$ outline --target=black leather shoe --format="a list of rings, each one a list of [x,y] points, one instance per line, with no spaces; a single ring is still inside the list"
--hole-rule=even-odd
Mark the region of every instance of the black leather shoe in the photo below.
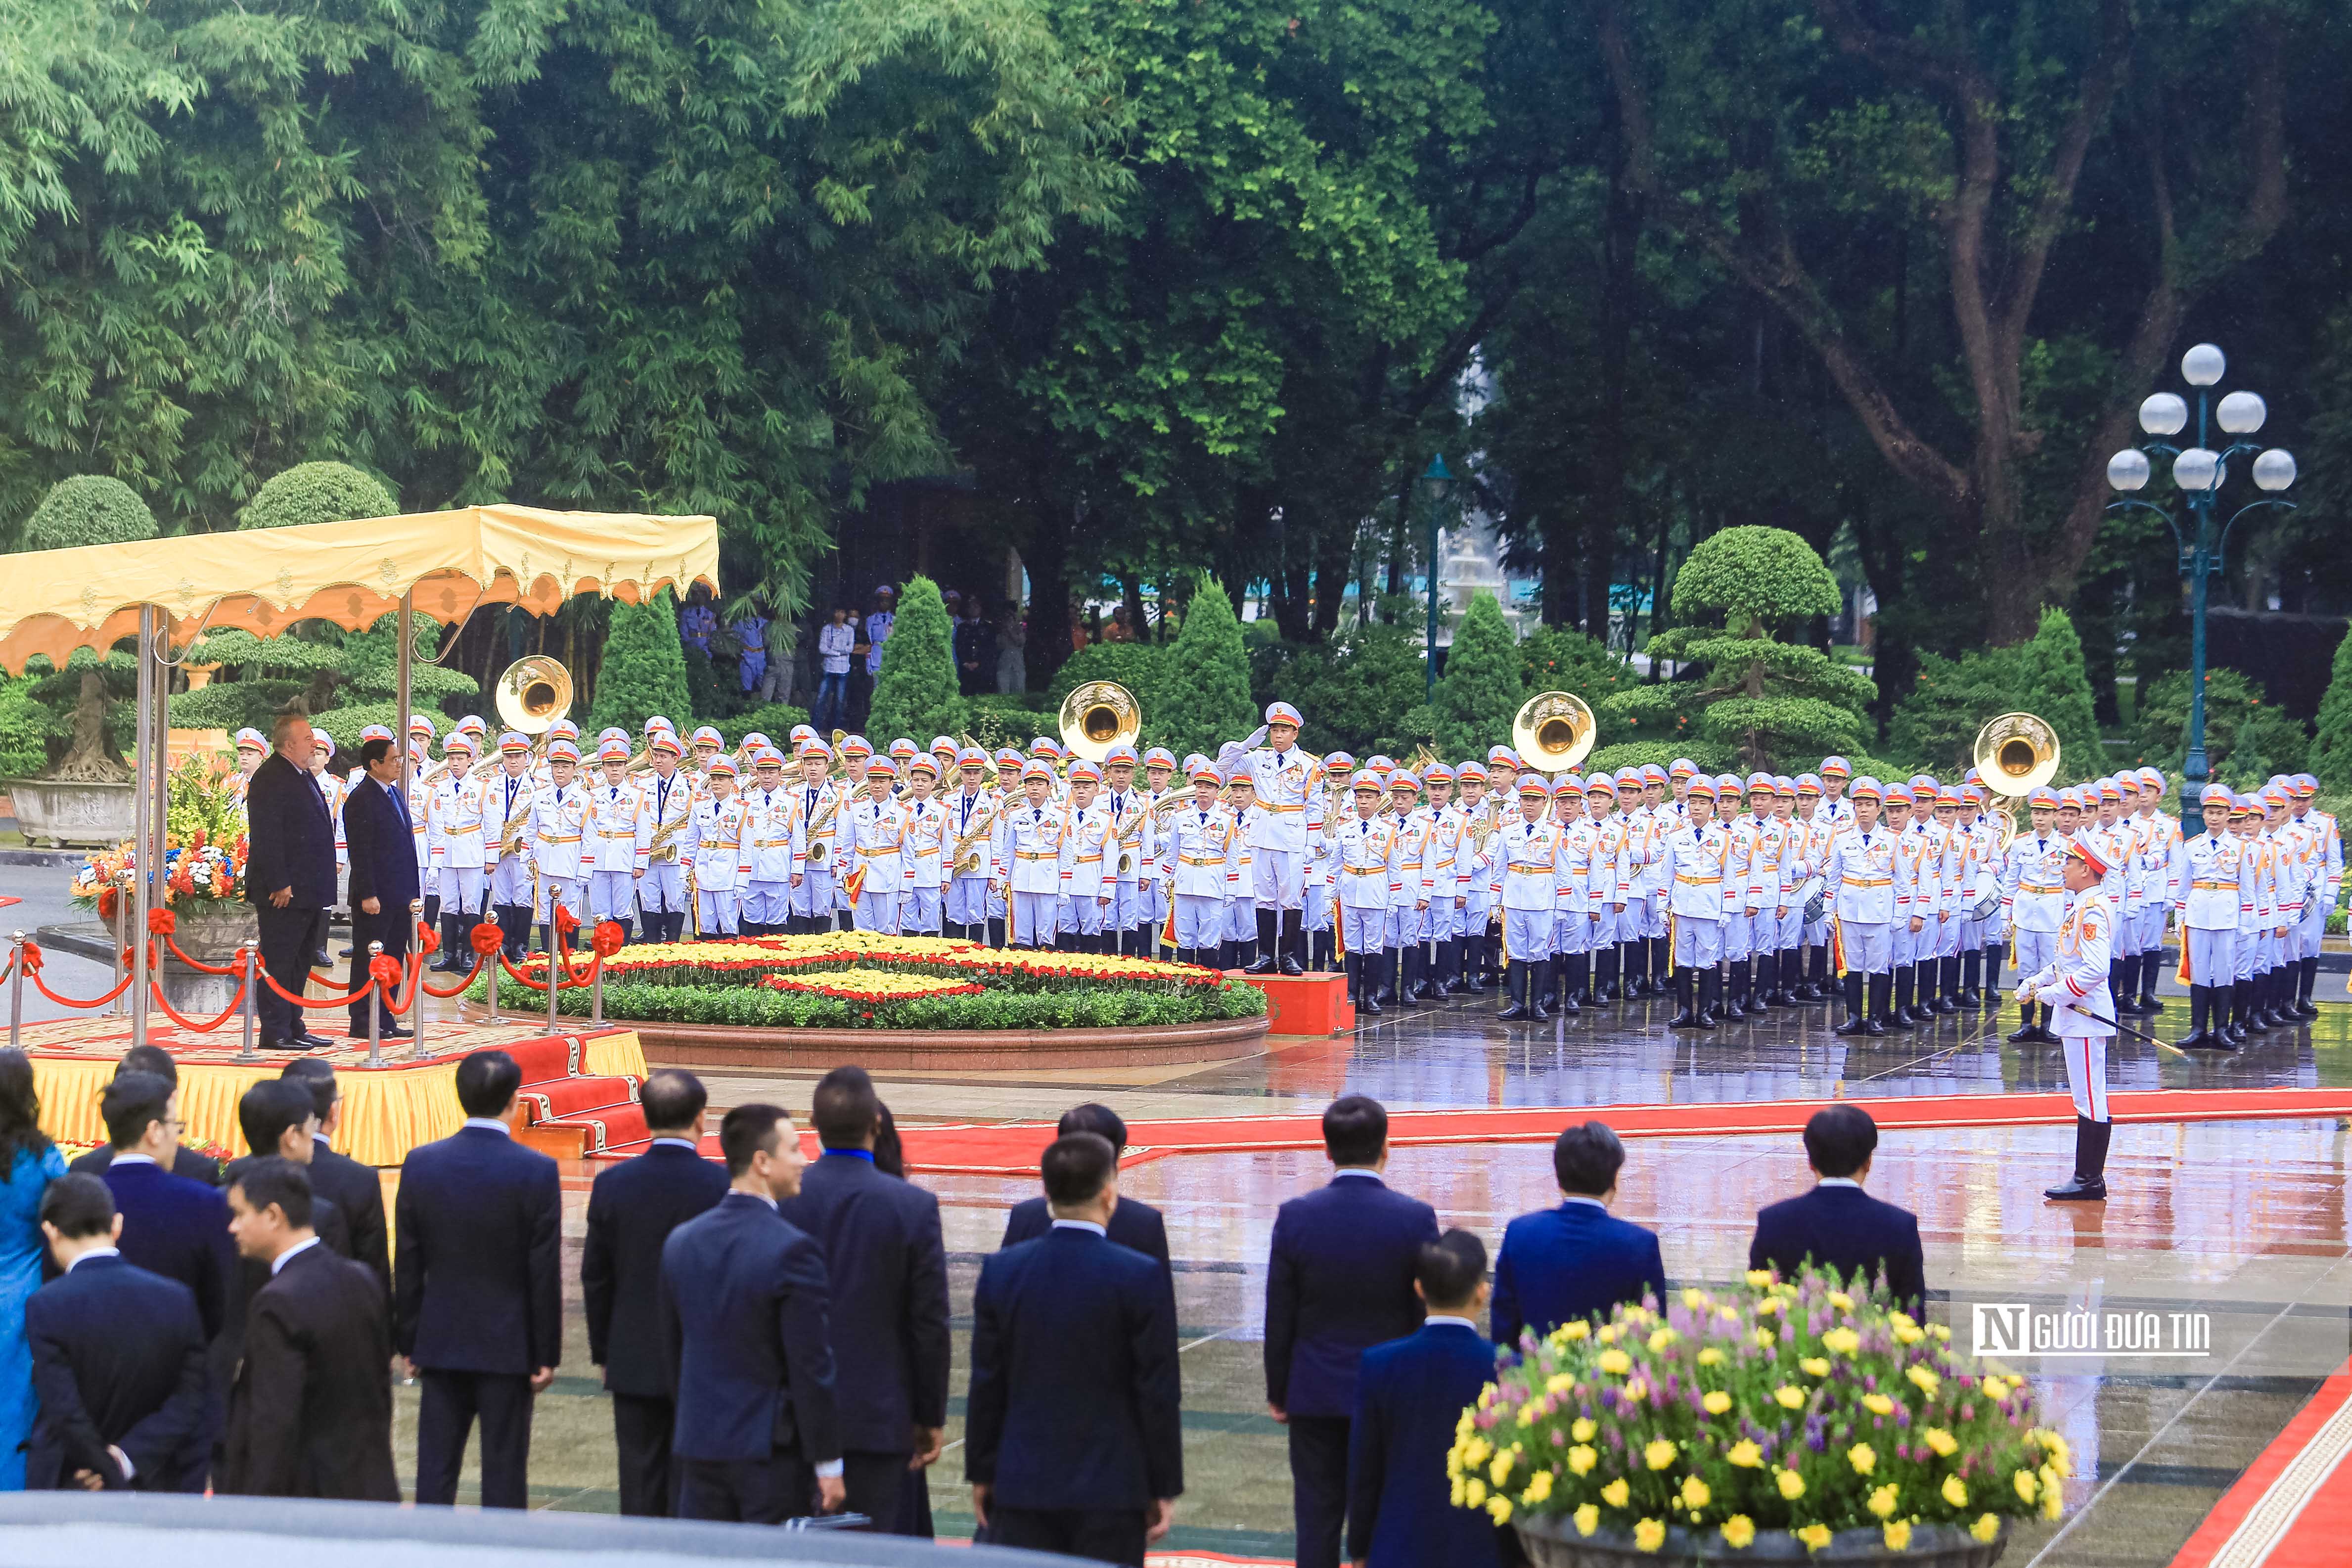
[[[1280,966],[1281,971],[1286,977],[1299,977],[1304,976],[1306,971],[1294,955],[1285,954]]]
[[[2045,1191],[2045,1197],[2054,1201],[2101,1201],[2108,1196],[2103,1179],[2086,1179],[2076,1174],[2064,1183]]]
[[[263,1039],[257,1041],[257,1049],[265,1051],[303,1052],[310,1048],[296,1040],[279,1039]]]
[[[290,1038],[288,1043],[288,1049],[311,1050],[334,1048],[335,1043],[331,1039],[306,1030],[302,1034]]]
[[[1842,1022],[1835,1026],[1832,1032],[1838,1035],[1850,1037],[1865,1034],[1868,1030],[1865,1021],[1860,1015],[1850,1016]]]
[[[1263,955],[1241,970],[1245,975],[1256,976],[1273,973],[1277,967],[1276,959],[1270,955]]]

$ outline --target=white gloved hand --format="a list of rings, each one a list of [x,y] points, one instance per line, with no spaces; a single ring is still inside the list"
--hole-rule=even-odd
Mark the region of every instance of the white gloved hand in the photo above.
[[[2042,988],[2038,998],[2042,1003],[2055,1007],[2070,1006],[2077,999],[2068,988],[2062,985],[2053,985]]]

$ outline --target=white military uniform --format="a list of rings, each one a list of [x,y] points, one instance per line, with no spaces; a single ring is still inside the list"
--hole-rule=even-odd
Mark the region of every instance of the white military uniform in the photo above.
[[[2109,987],[2108,966],[2113,950],[2115,914],[2105,894],[2095,888],[2076,895],[2063,919],[2053,962],[2037,969],[2019,985],[2021,992],[2030,992],[2053,1009],[2049,1026],[2063,1042],[2069,1084],[2077,1115],[2097,1124],[2109,1121],[2105,1077],[2106,1047],[2113,1033],[2113,997]]]
[[[1001,861],[1005,865],[1008,883],[1008,942],[1011,946],[1034,948],[1052,946],[1059,930],[1060,855],[1065,820],[1062,811],[1050,799],[1037,806],[1024,800],[1003,817]]]
[[[647,924],[647,936],[661,939],[652,927],[677,915],[681,928],[686,909],[687,866],[684,856],[684,843],[696,800],[693,785],[684,771],[676,771],[665,781],[656,771],[641,776],[638,786],[646,805],[649,843],[646,873],[637,888],[638,904]]]
[[[814,876],[814,845],[806,839],[800,807],[804,792],[797,783],[781,782],[772,789],[754,785],[739,797],[743,810],[740,834],[743,876],[737,897],[739,925],[745,935],[780,935],[799,910],[806,883],[796,888],[793,879],[804,873]],[[822,915],[832,914],[829,894]]]
[[[877,801],[866,794],[859,794],[845,811],[837,850],[856,884],[852,893],[856,928],[887,935],[899,935],[901,895],[906,886],[905,846],[908,828],[907,807],[898,798],[887,796]]]
[[[969,791],[960,789],[940,802],[946,818],[944,921],[967,940],[979,941],[984,938],[989,889],[998,872],[995,854],[1000,797],[983,785],[976,785]]]
[[[919,801],[910,792],[899,800],[907,821],[903,854],[905,885],[898,926],[902,935],[939,935],[941,921],[944,837],[949,825],[949,812],[937,796]]]
[[[589,807],[587,789],[577,779],[559,787],[551,779],[546,787],[535,790],[530,800],[531,825],[530,835],[538,889],[534,901],[537,920],[551,926],[554,908],[560,905],[576,919],[584,918],[587,905],[584,842]]]
[[[627,923],[632,918],[635,883],[646,864],[651,834],[643,797],[635,785],[625,779],[618,784],[600,780],[591,788],[585,848],[588,860],[589,905],[593,920]]]
[[[698,932],[704,936],[734,936],[739,931],[738,887],[750,873],[743,839],[746,814],[743,798],[738,793],[722,800],[708,795],[694,801],[685,835],[684,856],[693,873]]]

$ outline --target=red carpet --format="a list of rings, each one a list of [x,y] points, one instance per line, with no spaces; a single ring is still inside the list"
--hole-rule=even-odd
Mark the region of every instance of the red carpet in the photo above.
[[[2172,1561],[2169,1568],[2256,1568],[2264,1564],[2300,1568],[2352,1563],[2352,1477],[2343,1461],[2352,1448],[2352,1362],[2347,1362],[2294,1418],[2231,1489]]]

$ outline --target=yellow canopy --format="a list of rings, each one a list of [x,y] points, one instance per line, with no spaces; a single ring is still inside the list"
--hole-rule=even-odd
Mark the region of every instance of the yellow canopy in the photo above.
[[[357,631],[398,610],[403,594],[414,591],[413,609],[448,624],[478,604],[514,603],[545,615],[583,591],[638,602],[667,585],[682,594],[696,580],[718,588],[718,533],[713,517],[560,511],[502,505],[362,520],[194,536],[11,555],[0,578],[0,667],[20,674],[28,657],[45,653],[61,666],[77,646],[105,650],[138,632],[138,605],[152,602],[169,613],[175,643],[205,632],[236,629],[268,638],[294,622],[315,617]]]

